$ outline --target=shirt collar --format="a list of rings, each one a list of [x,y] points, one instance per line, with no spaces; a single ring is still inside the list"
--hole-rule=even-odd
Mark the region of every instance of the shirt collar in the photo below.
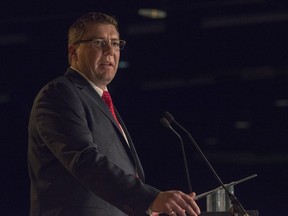
[[[70,68],[77,72],[89,82],[90,84],[96,91],[100,96],[101,98],[103,94],[103,90],[96,85],[91,81],[89,79],[87,76],[78,70],[74,68],[71,66],[70,67]],[[105,90],[106,91],[108,91],[107,87]]]

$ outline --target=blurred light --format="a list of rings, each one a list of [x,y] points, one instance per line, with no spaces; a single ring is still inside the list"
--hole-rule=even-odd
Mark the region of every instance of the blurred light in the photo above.
[[[235,128],[240,129],[246,129],[250,128],[250,122],[248,121],[239,121],[235,122]]]
[[[128,68],[130,65],[128,61],[120,61],[119,64],[119,68],[121,69]]]
[[[154,19],[162,19],[166,18],[167,14],[165,11],[157,9],[149,8],[143,8],[138,10],[138,14],[141,16]]]
[[[255,13],[250,15],[248,14],[241,14],[232,16],[212,17],[204,18],[202,22],[202,27],[205,28],[211,28],[228,27],[232,27],[239,26],[260,24],[267,23],[274,23],[283,22],[288,20],[288,16],[287,12],[280,13],[277,11],[278,12],[262,13]]]
[[[0,93],[0,104],[5,104],[9,103],[11,98],[8,94],[4,93]]]
[[[24,33],[20,33],[18,34],[12,34],[4,35],[0,35],[0,46],[15,45],[23,44],[27,43],[28,39],[27,35]]]
[[[217,145],[218,141],[219,140],[215,137],[208,137],[205,139],[205,143],[210,146],[214,146]]]
[[[278,99],[280,100],[275,100],[274,104],[275,104],[276,107],[288,107],[288,100],[286,99]]]

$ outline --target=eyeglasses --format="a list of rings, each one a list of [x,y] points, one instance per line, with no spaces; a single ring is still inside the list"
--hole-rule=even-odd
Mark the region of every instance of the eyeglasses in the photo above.
[[[127,41],[115,39],[110,40],[100,39],[89,39],[87,40],[80,40],[75,42],[75,44],[84,43],[89,43],[91,42],[93,48],[96,49],[103,49],[107,47],[108,45],[108,44],[115,50],[123,50],[125,46],[126,42]]]

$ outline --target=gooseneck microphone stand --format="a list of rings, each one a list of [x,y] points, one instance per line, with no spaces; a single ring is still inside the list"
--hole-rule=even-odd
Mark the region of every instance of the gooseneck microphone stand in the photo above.
[[[167,127],[179,138],[181,145],[182,152],[184,163],[185,170],[187,181],[189,192],[189,193],[193,192],[192,189],[192,187],[190,177],[188,165],[186,155],[185,149],[182,137],[173,129],[175,128],[172,128],[169,122],[166,118],[161,118],[160,120],[161,124],[165,127]]]
[[[249,215],[234,194],[231,193],[225,185],[215,170],[198,145],[192,136],[183,126],[179,124],[169,112],[165,112],[163,116],[165,116],[163,118],[167,120],[162,120],[160,121],[165,122],[166,125],[168,121],[169,126],[165,126],[171,129],[172,128],[175,134],[174,130],[175,131],[171,125],[171,123],[175,124],[175,125],[187,134],[190,140],[209,168],[210,170],[213,174],[216,179],[225,191],[227,193],[232,205],[232,207],[230,210],[230,214],[233,216],[249,216]]]

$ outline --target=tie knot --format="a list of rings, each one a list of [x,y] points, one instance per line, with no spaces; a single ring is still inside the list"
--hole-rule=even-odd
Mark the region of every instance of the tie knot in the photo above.
[[[102,98],[110,110],[113,115],[114,115],[114,108],[111,96],[109,92],[107,91],[103,91]]]
[[[102,98],[107,105],[110,106],[110,105],[112,101],[112,100],[111,96],[108,91],[103,91],[103,93]]]
[[[117,118],[115,113],[113,104],[112,99],[108,91],[103,91],[102,98],[107,105],[111,113],[117,122],[118,122]]]

